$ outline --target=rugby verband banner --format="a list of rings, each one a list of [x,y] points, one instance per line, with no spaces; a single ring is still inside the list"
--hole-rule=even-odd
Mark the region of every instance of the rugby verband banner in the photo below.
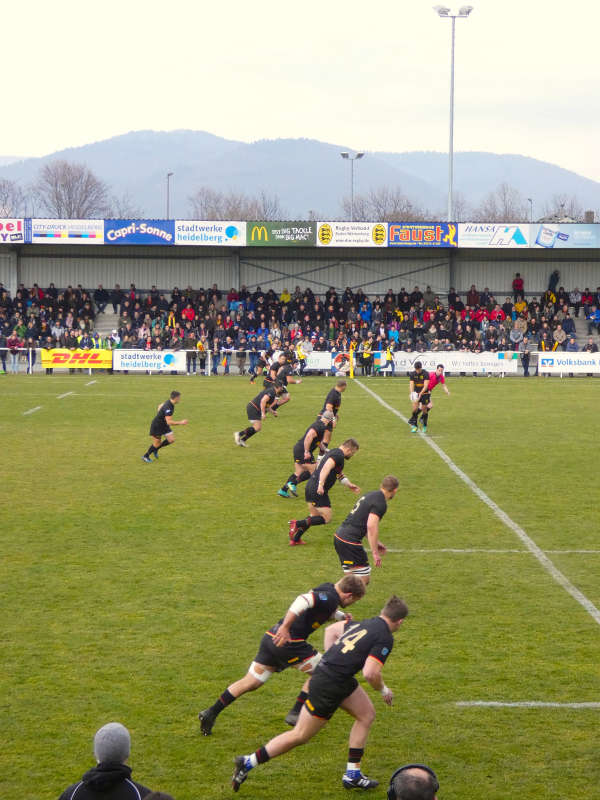
[[[85,350],[79,349],[71,350],[63,348],[58,348],[54,349],[41,349],[41,356],[42,367],[49,368],[92,369],[110,369],[112,366],[112,351],[100,349]]]
[[[159,350],[113,350],[112,354],[113,358],[112,364],[114,371],[186,371],[186,353],[181,351]]]

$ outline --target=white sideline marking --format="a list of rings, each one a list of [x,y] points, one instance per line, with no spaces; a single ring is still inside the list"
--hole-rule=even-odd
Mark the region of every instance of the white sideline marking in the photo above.
[[[419,436],[447,465],[467,486],[480,499],[485,503],[502,522],[516,534],[525,546],[557,583],[581,605],[590,615],[599,626],[600,624],[600,611],[580,590],[576,588],[520,526],[516,523],[465,473],[461,470],[439,446],[428,437],[419,432]],[[358,380],[354,380],[358,385],[391,412],[407,423],[409,421],[401,413],[388,404],[378,395]]]
[[[74,395],[76,393],[72,391],[71,391],[58,396],[57,395],[57,399],[62,399],[70,395]]]
[[[465,554],[479,553],[494,554],[529,554],[529,550],[509,549],[464,548],[466,549],[451,548],[425,549],[407,548],[403,549],[387,548],[387,552],[396,553],[425,553],[429,554],[440,553]],[[600,554],[600,550],[546,550],[545,553],[556,554]]]
[[[577,702],[569,703],[533,701],[511,702],[483,701],[463,701],[461,702],[456,702],[456,706],[463,707],[486,707],[503,708],[507,707],[526,708],[541,708],[594,709],[600,709],[600,702]]]
[[[38,406],[23,412],[23,415],[28,415],[33,413],[41,409],[42,407],[43,406]]]
[[[85,386],[89,386],[97,383],[96,379],[91,381],[85,384]]]

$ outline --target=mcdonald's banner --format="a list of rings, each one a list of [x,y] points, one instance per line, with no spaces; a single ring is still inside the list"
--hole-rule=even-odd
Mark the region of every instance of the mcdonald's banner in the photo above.
[[[88,350],[83,350],[79,349],[73,350],[59,348],[57,349],[41,349],[41,355],[42,367],[49,368],[108,369],[112,368],[112,351],[96,349]]]
[[[296,246],[300,245],[315,246],[316,242],[316,223],[309,221],[259,221],[247,221],[246,234],[246,246]]]

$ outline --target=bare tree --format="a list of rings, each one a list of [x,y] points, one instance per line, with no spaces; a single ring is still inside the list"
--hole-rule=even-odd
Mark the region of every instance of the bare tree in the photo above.
[[[545,203],[543,216],[546,218],[567,219],[571,219],[581,223],[584,216],[584,209],[576,196],[569,196],[566,194],[555,194],[549,201]]]
[[[480,205],[473,209],[473,221],[492,222],[525,222],[529,221],[527,202],[516,188],[502,182],[496,189],[488,194]]]
[[[109,190],[108,186],[83,164],[71,163],[63,159],[45,165],[42,169],[35,185],[35,190],[38,201],[48,215],[57,218],[78,219],[101,218],[109,216],[110,209]]]
[[[276,195],[270,195],[263,189],[257,197],[249,196],[242,192],[231,191],[226,194],[207,187],[202,187],[194,195],[189,198],[191,211],[193,219],[212,220],[229,220],[233,219],[244,220],[258,219],[273,220],[284,218],[285,213],[282,209],[279,199]]]
[[[116,219],[140,219],[144,217],[144,211],[141,207],[137,206],[127,191],[120,197],[116,196],[112,196],[110,200],[110,206],[109,213],[111,218]]]
[[[21,216],[25,211],[25,205],[26,199],[23,191],[16,182],[6,179],[0,179],[0,217],[8,218]]]
[[[353,218],[357,221],[422,221],[426,219],[426,212],[414,203],[399,188],[381,187],[372,190],[366,195],[355,196],[353,206]],[[349,198],[343,198],[342,206],[347,219],[351,216],[351,202]]]

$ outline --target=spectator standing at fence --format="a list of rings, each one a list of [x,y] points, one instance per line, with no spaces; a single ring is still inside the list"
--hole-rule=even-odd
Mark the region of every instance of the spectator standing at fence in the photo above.
[[[59,800],[119,800],[139,800],[148,796],[152,790],[131,779],[132,769],[125,764],[129,757],[131,744],[129,732],[121,723],[113,722],[105,725],[96,732],[94,739],[94,755],[98,765],[87,771],[79,781],[71,785],[60,795]]]
[[[20,350],[23,346],[23,341],[19,336],[15,328],[7,340],[7,346],[10,356],[10,371],[15,374],[19,372],[19,358]]]
[[[523,367],[523,371],[524,377],[529,377],[529,366],[532,349],[529,341],[529,337],[525,335],[522,340],[519,344],[518,349],[521,356],[521,362]]]

